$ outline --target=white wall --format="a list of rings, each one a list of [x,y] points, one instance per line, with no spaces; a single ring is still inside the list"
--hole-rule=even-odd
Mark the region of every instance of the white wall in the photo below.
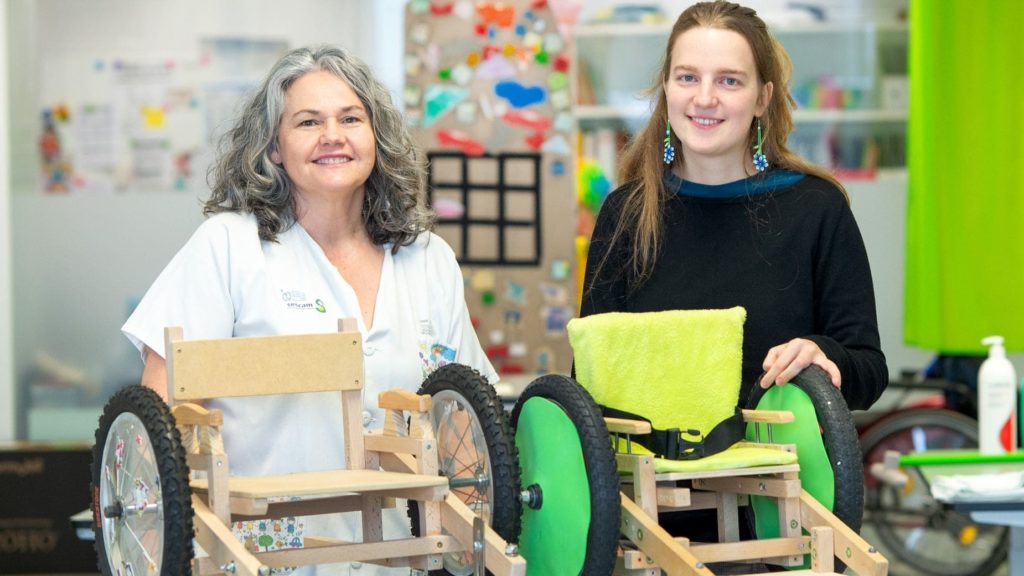
[[[119,329],[132,305],[201,221],[200,200],[209,194],[203,185],[183,192],[55,196],[40,193],[38,153],[40,107],[67,100],[69,104],[103,101],[110,91],[91,74],[90,65],[94,60],[174,55],[185,61],[196,54],[202,38],[284,39],[291,47],[324,42],[346,46],[376,68],[389,68],[382,76],[389,86],[402,75],[402,28],[387,11],[401,11],[403,4],[394,0],[377,3],[354,0],[219,0],[180,0],[172,3],[159,0],[0,0],[9,13],[8,44],[18,56],[0,76],[11,82],[11,103],[0,108],[11,111],[13,143],[2,159],[12,158],[15,185],[2,195],[13,225],[3,230],[13,250],[11,272],[3,277],[17,306],[5,323],[17,338],[0,367],[12,370],[21,394],[12,400],[10,383],[0,389],[0,427],[13,427],[17,437],[42,440],[89,439],[98,414],[112,388],[138,377],[142,365]],[[47,389],[48,399],[58,403],[65,399],[72,408],[26,409],[36,405],[25,383],[53,375],[80,383],[79,390]]]
[[[14,440],[14,382],[13,378],[11,281],[10,218],[9,122],[7,52],[7,2],[0,2],[0,442]]]

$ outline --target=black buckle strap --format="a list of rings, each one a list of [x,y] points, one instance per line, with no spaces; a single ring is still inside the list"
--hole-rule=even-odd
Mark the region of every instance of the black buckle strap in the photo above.
[[[700,430],[673,428],[661,430],[653,428],[651,434],[631,435],[631,439],[643,446],[659,457],[672,460],[694,460],[721,452],[743,439],[745,430],[741,410],[737,406],[733,415],[717,424],[707,435],[701,435]],[[638,420],[650,423],[650,420],[642,416],[601,405],[602,415],[607,417]],[[696,438],[695,440],[686,437]]]

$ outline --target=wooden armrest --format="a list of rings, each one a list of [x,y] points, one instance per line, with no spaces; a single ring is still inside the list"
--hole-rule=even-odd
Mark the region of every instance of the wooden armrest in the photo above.
[[[223,425],[223,415],[221,411],[216,409],[210,410],[204,407],[194,403],[184,403],[173,406],[171,409],[176,421],[177,425],[182,426],[196,425],[219,426]]]
[[[392,389],[383,392],[378,395],[378,406],[384,410],[399,410],[415,412],[422,412],[429,411],[432,406],[432,398],[428,395],[418,395],[406,389]]]
[[[651,423],[644,421],[605,417],[604,419],[609,432],[623,434],[649,434],[652,430]]]
[[[746,422],[777,424],[792,423],[795,418],[791,411],[763,410],[756,410],[742,409],[743,420]]]

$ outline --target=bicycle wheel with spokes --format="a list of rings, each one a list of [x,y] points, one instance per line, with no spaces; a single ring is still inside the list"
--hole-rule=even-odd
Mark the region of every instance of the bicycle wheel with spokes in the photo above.
[[[192,512],[187,464],[174,419],[166,403],[152,390],[133,384],[118,391],[108,402],[100,419],[93,450],[92,483],[95,543],[100,571],[108,575],[191,574],[192,542]]]
[[[432,395],[431,417],[437,442],[440,473],[448,477],[450,489],[505,540],[512,542],[518,539],[520,522],[519,481],[519,466],[507,418],[493,387],[476,371],[464,365],[449,364],[432,373],[424,382],[418,393]],[[474,564],[472,555],[469,551],[445,554],[443,561],[444,570],[431,573],[464,576],[473,574]],[[409,514],[414,534],[420,535],[419,506],[410,505]]]
[[[898,561],[891,566],[891,573],[899,573],[902,563],[911,570],[906,573],[947,576],[988,575],[995,571],[1006,558],[1009,545],[1009,529],[1002,526],[977,524],[966,514],[953,511],[932,498],[928,483],[917,467],[908,467],[903,469],[909,480],[903,487],[890,486],[867,474],[865,481],[865,528],[873,529],[885,551]],[[921,408],[898,412],[886,417],[866,430],[861,439],[865,471],[874,463],[883,461],[885,452],[891,450],[904,454],[912,452],[921,453],[934,450],[977,448],[977,422],[971,418],[949,410]]]

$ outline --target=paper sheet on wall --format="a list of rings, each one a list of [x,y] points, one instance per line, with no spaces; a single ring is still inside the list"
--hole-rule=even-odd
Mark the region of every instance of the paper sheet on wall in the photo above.
[[[170,143],[165,120],[167,96],[173,82],[174,68],[165,60],[156,61],[118,62],[114,69],[113,112],[113,122],[116,138],[114,142],[114,186],[120,190],[130,188],[137,191],[167,190],[172,188],[172,181]]]

